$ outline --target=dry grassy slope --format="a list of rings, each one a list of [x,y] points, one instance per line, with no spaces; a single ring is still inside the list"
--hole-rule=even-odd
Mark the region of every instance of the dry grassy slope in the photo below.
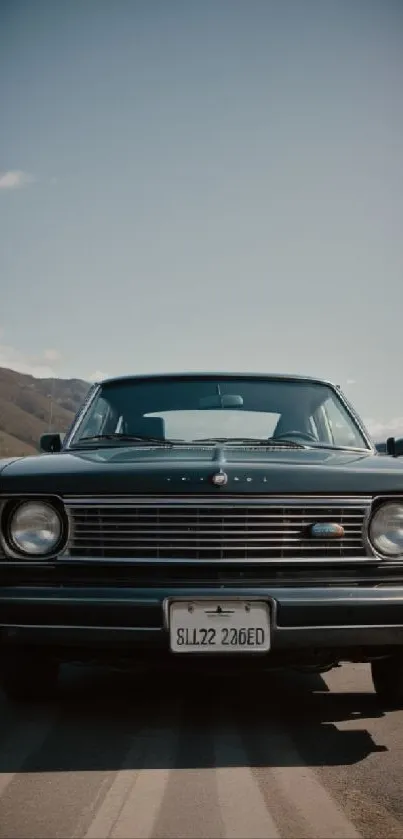
[[[61,379],[40,379],[4,368],[0,368],[0,457],[33,454],[37,452],[40,435],[49,429],[50,413],[52,405],[51,430],[64,432],[72,421],[74,414],[84,399],[90,384],[78,379],[65,380]]]

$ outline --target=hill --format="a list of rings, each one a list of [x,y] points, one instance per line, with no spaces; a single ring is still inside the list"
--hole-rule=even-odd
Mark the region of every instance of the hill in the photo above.
[[[5,368],[0,368],[0,457],[27,455],[37,453],[40,435],[49,430],[65,432],[70,424],[76,411],[83,401],[89,389],[89,383],[79,379],[63,379],[55,378],[41,379]]]

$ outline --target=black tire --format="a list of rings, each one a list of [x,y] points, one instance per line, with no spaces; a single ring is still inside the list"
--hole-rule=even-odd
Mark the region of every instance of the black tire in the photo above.
[[[382,705],[387,708],[403,708],[403,652],[399,650],[399,652],[385,658],[376,660],[371,663],[371,668],[373,684],[378,698]]]
[[[12,657],[8,656],[0,663],[0,680],[1,686],[7,698],[13,701],[22,702],[30,702],[49,699],[56,694],[59,671],[59,664],[55,661],[42,655],[31,652],[15,651]]]

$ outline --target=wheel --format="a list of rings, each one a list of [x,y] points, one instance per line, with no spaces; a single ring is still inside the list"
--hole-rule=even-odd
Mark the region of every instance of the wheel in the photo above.
[[[0,663],[0,678],[1,686],[8,699],[16,701],[25,701],[46,700],[56,693],[59,671],[58,663],[45,656],[31,652],[16,651],[12,657],[8,656]]]
[[[373,684],[378,698],[383,705],[389,708],[403,708],[403,651],[400,651],[384,659],[374,660],[371,664],[371,668]]]

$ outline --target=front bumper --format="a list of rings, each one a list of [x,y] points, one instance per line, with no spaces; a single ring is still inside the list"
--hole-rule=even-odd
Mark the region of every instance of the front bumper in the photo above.
[[[151,649],[169,652],[169,637],[166,602],[171,599],[257,599],[268,601],[271,618],[271,651],[403,645],[403,586],[334,587],[229,587],[169,587],[161,588],[49,586],[5,586],[0,589],[0,648],[15,645],[53,647],[116,649],[133,654]]]

